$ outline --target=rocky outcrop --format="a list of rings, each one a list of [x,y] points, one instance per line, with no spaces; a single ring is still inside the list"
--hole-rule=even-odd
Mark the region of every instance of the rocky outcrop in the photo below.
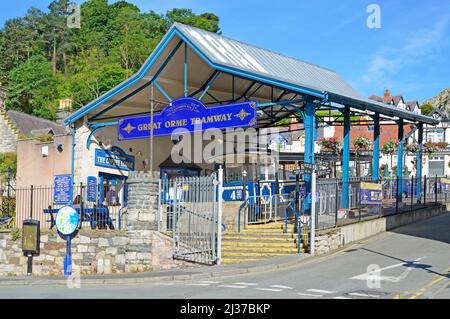
[[[435,97],[432,98],[424,102],[424,104],[428,104],[432,106],[434,110],[435,109],[439,109],[444,111],[448,114],[450,114],[450,88],[444,90]]]

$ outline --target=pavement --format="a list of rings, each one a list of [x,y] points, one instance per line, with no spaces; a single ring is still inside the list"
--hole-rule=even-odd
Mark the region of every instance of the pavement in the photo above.
[[[346,247],[332,254],[315,257],[307,255],[279,257],[254,263],[194,268],[175,271],[166,271],[136,274],[101,276],[83,276],[70,282],[64,277],[0,278],[0,298],[132,298],[227,299],[231,298],[242,299],[250,298],[261,299],[395,299],[450,298],[450,213],[442,215],[386,232]]]

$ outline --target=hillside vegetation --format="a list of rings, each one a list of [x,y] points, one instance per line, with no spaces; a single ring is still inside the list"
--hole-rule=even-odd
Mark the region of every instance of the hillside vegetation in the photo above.
[[[152,12],[141,12],[139,8],[125,1],[120,1],[109,5],[107,0],[88,0],[81,5],[81,28],[68,28],[67,24],[69,0],[58,0],[50,3],[47,12],[31,7],[25,16],[8,20],[0,31],[0,83],[8,89],[6,107],[49,119],[54,119],[58,100],[65,98],[73,98],[73,107],[77,109],[101,95],[137,71],[170,27],[173,22],[180,22],[214,32],[219,32],[219,18],[211,13],[194,14],[190,9],[174,9],[163,14]]]

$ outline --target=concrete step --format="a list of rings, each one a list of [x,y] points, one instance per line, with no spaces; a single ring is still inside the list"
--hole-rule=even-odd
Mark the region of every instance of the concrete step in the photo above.
[[[225,240],[223,241],[222,242],[222,247],[241,248],[241,247],[250,248],[256,247],[263,248],[289,248],[296,247],[296,243],[293,241],[279,242],[277,241],[273,242],[267,241],[269,242],[253,241],[231,241]]]
[[[222,246],[222,254],[226,255],[233,254],[241,254],[245,256],[247,254],[287,254],[296,253],[297,251],[297,247],[293,245],[294,246],[288,247],[260,247],[256,246],[244,247],[236,247]]]
[[[223,258],[236,257],[240,257],[238,256],[249,258],[267,258],[281,256],[285,256],[293,254],[297,252],[296,250],[292,252],[260,252],[254,251],[256,252],[250,251],[227,251],[222,253]]]
[[[293,236],[279,236],[265,235],[267,236],[261,235],[247,235],[241,234],[243,235],[227,235],[222,237],[223,240],[232,240],[237,241],[241,240],[266,241],[279,242],[292,241],[297,237]]]
[[[241,230],[239,233],[236,229],[236,231],[227,231],[222,233],[225,234],[272,234],[276,234],[281,235],[292,234],[294,233],[293,229],[288,229],[286,233],[281,229],[257,229],[259,230],[251,229],[241,229]]]

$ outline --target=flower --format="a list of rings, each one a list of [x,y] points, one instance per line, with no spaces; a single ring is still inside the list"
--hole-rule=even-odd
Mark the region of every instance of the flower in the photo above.
[[[368,150],[371,144],[370,138],[369,140],[368,138],[361,136],[355,138],[353,144],[357,151],[358,150]]]
[[[340,146],[341,144],[339,140],[338,139],[334,137],[329,137],[331,138],[322,138],[318,140],[318,144],[320,145],[322,149],[326,151],[330,151],[335,154],[338,154],[340,151]]]

